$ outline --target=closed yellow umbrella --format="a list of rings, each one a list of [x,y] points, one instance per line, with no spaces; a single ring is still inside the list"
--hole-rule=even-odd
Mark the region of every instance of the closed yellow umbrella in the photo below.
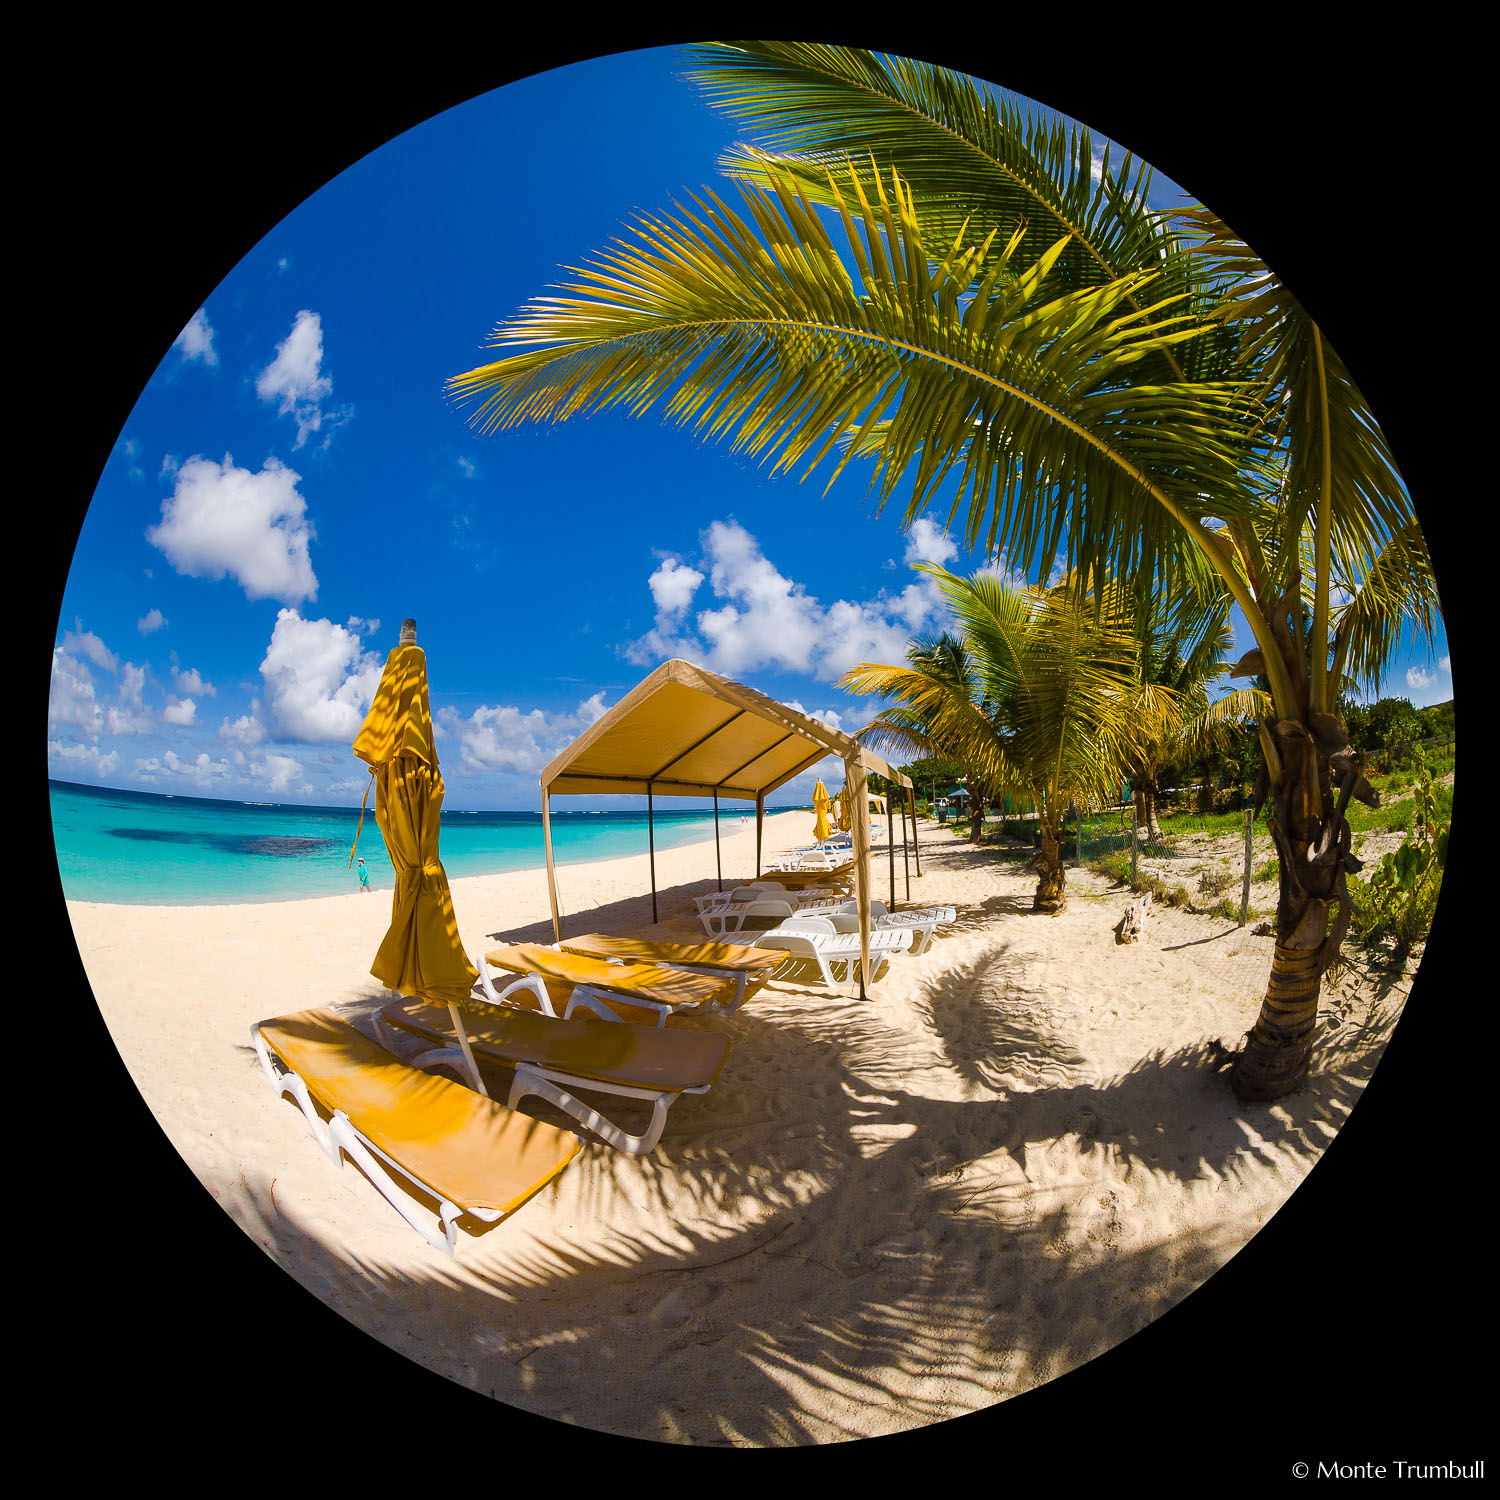
[[[828,838],[831,830],[828,814],[829,797],[824,783],[820,780],[816,783],[813,793],[813,803],[816,815],[814,832],[815,840],[822,842]]]
[[[852,830],[853,823],[851,799],[847,785],[838,794],[838,805],[837,826],[841,831],[848,832]]]
[[[425,654],[415,643],[414,621],[402,626],[401,643],[390,652],[374,701],[353,746],[354,753],[371,765],[376,791],[375,815],[396,875],[391,923],[372,964],[371,973],[391,990],[453,1008],[467,1000],[479,974],[467,959],[457,928],[448,881],[439,857],[439,836],[444,787],[433,743]]]

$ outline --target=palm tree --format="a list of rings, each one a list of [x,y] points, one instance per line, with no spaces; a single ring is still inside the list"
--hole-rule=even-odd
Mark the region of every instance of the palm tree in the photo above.
[[[971,768],[971,795],[980,800],[1004,793],[1021,795],[1037,808],[1040,843],[1034,910],[1056,913],[1066,906],[1065,869],[1061,856],[1063,816],[1070,803],[1098,806],[1117,784],[1122,760],[1134,749],[1135,647],[1128,620],[1115,599],[1091,600],[1066,587],[1021,589],[991,571],[966,578],[926,565],[948,600],[962,633],[944,652],[918,640],[907,651],[908,666],[861,664],[840,680],[846,690],[897,699],[858,736],[898,748],[947,753]]]
[[[985,718],[989,718],[989,704],[980,702],[964,640],[945,631],[937,637],[923,636],[912,639],[905,651],[908,671],[930,684],[934,701],[923,705],[899,701],[888,705],[859,734],[872,742],[878,742],[897,752],[909,753],[957,764],[969,790],[970,838],[979,840],[984,807],[989,798],[977,765],[957,758],[935,731],[936,698],[941,692],[953,701],[974,704]]]
[[[1038,581],[1061,559],[1085,588],[1110,575],[1144,595],[1212,581],[1238,606],[1257,643],[1237,672],[1266,678],[1272,707],[1258,724],[1282,879],[1275,952],[1265,1003],[1232,1074],[1241,1098],[1273,1099],[1301,1085],[1310,1059],[1321,979],[1348,929],[1349,798],[1376,801],[1335,712],[1340,653],[1389,647],[1398,621],[1429,629],[1435,602],[1411,503],[1363,397],[1315,324],[1253,253],[1207,212],[1153,213],[1145,168],[1095,161],[1087,131],[1042,123],[955,73],[847,48],[737,41],[698,49],[715,100],[763,127],[777,150],[743,151],[735,162],[744,213],[711,195],[672,217],[649,218],[552,297],[535,300],[496,331],[496,347],[525,347],[450,381],[454,398],[480,400],[472,419],[486,431],[626,402],[637,413],[660,399],[674,419],[805,473],[839,449],[830,485],[857,454],[869,454],[881,504],[907,482],[906,523],[941,496],[967,543]],[[1369,598],[1381,614],[1341,637],[1332,585],[1338,572],[1383,580]]]
[[[1127,765],[1139,824],[1151,839],[1160,835],[1155,815],[1162,773],[1170,763],[1214,752],[1241,729],[1245,719],[1257,719],[1270,709],[1267,694],[1256,688],[1233,690],[1210,701],[1209,684],[1230,670],[1233,635],[1227,598],[1188,590],[1176,600],[1157,595],[1132,613],[1139,654],[1138,678],[1133,709],[1138,731],[1137,746]]]

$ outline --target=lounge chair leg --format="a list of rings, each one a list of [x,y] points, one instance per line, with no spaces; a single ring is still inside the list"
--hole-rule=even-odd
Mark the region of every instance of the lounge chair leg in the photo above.
[[[626,994],[612,996],[595,990],[591,986],[579,985],[574,988],[570,996],[565,1010],[564,1019],[572,1019],[578,1009],[587,1009],[604,1019],[620,1023],[621,1019],[611,1008],[608,1001],[612,999],[617,1003],[657,1012],[657,1026],[662,1028],[673,1007],[664,1003]]]
[[[342,1111],[337,1111],[330,1124],[330,1130],[337,1143],[363,1171],[372,1185],[401,1216],[415,1230],[432,1246],[452,1256],[456,1254],[456,1228],[454,1222],[464,1211],[446,1200],[440,1200],[444,1234],[438,1234],[418,1211],[409,1198],[396,1186],[389,1173],[372,1153]]]
[[[497,990],[495,984],[495,971],[491,969],[483,955],[481,955],[476,966],[479,972],[481,986],[486,1000],[494,1005],[504,1005],[508,996],[520,991],[525,991],[534,995],[543,1013],[555,1017],[556,1013],[542,978],[537,975],[527,975],[507,983],[503,989]]]
[[[291,1093],[309,1124],[319,1146],[338,1168],[342,1165],[338,1146],[314,1105],[303,1079],[296,1073],[283,1068],[278,1060],[275,1064],[257,1025],[252,1027],[252,1038],[255,1049],[274,1092],[278,1095]]]
[[[518,1064],[507,1104],[515,1110],[519,1100],[531,1094],[544,1098],[584,1125],[611,1146],[627,1154],[640,1155],[649,1152],[659,1141],[668,1111],[678,1095],[619,1087],[609,1091],[632,1097],[652,1099],[653,1113],[647,1129],[639,1135],[630,1135],[576,1097],[543,1071],[526,1064]]]

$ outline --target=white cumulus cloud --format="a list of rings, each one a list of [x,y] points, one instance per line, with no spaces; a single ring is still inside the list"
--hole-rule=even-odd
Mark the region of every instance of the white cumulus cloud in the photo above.
[[[62,648],[54,648],[48,711],[48,729],[59,730],[70,726],[95,741],[104,728],[104,712],[97,700],[95,686],[88,668]]]
[[[260,372],[256,382],[256,393],[262,400],[278,403],[280,414],[293,416],[299,433],[293,447],[300,448],[327,423],[332,428],[342,424],[350,413],[349,407],[331,411],[324,406],[333,392],[333,380],[322,372],[323,338],[320,315],[304,308],[297,315],[290,333],[277,347],[276,358]]]
[[[919,516],[912,522],[903,559],[909,566],[924,562],[932,563],[945,567],[958,556],[959,547],[941,526],[927,516]]]
[[[248,715],[242,715],[232,721],[227,716],[222,720],[218,733],[221,739],[232,741],[247,748],[253,748],[264,741],[268,732],[265,725],[258,716],[258,701],[251,705],[252,712]]]
[[[143,635],[151,634],[163,627],[167,622],[159,609],[153,607],[146,615],[137,621],[138,632]]]
[[[196,701],[190,697],[181,699],[169,694],[162,712],[164,722],[178,726],[186,726],[194,723],[196,716]]]
[[[143,699],[145,668],[128,662],[123,666],[117,701],[106,709],[106,725],[109,732],[117,734],[146,733],[154,727],[153,718]]]
[[[301,763],[290,755],[269,754],[261,761],[253,762],[250,768],[251,774],[271,792],[281,792],[295,790],[305,795],[311,793],[312,789],[304,780],[304,771]]]
[[[893,596],[884,592],[868,601],[837,600],[825,607],[805,586],[782,573],[763,552],[755,536],[733,520],[713,522],[702,535],[707,580],[718,606],[698,611],[689,629],[684,614],[705,574],[669,559],[648,580],[658,608],[655,628],[625,648],[626,658],[642,666],[669,656],[685,656],[732,677],[767,668],[832,680],[861,661],[901,662],[909,637],[941,620],[946,610],[934,582],[923,576]],[[958,549],[935,524],[920,518],[908,542],[906,560],[947,562]]]
[[[61,649],[72,654],[85,657],[96,665],[112,673],[118,672],[118,660],[97,635],[82,630],[81,622],[75,622],[77,629],[64,633]]]
[[[216,689],[202,677],[197,669],[184,669],[174,666],[173,671],[174,683],[180,693],[197,697],[206,696],[217,696]]]
[[[49,759],[57,769],[66,771],[73,775],[86,771],[102,777],[111,774],[119,765],[119,754],[113,750],[102,754],[96,745],[69,744],[58,740],[48,742]]]
[[[669,556],[647,580],[657,607],[659,625],[664,618],[678,618],[684,614],[705,575]]]
[[[211,367],[219,365],[219,358],[213,344],[214,332],[204,309],[200,308],[175,341],[174,347],[180,350],[184,361],[199,360]]]
[[[461,765],[474,771],[534,774],[542,770],[555,755],[606,711],[602,690],[581,702],[573,713],[548,714],[538,708],[526,711],[510,705],[480,706],[465,718],[452,708],[440,709],[436,716],[440,730],[458,740]]]
[[[360,637],[328,619],[304,620],[295,609],[281,609],[260,671],[265,685],[265,700],[270,722],[284,738],[312,743],[353,742],[380,680],[383,662],[377,654],[361,651]]]
[[[236,466],[228,454],[221,465],[196,454],[177,469],[174,494],[162,504],[162,523],[147,530],[147,539],[167,556],[179,573],[194,577],[236,577],[249,599],[274,598],[293,604],[316,597],[318,585],[309,558],[309,544],[316,534],[306,517],[306,501],[297,488],[300,476],[271,457],[258,474]]]

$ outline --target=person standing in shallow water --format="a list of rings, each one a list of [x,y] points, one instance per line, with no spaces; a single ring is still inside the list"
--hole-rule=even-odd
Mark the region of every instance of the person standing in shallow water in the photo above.
[[[369,878],[364,859],[362,857],[358,859],[358,872],[361,893],[369,893],[371,889],[369,882]]]

